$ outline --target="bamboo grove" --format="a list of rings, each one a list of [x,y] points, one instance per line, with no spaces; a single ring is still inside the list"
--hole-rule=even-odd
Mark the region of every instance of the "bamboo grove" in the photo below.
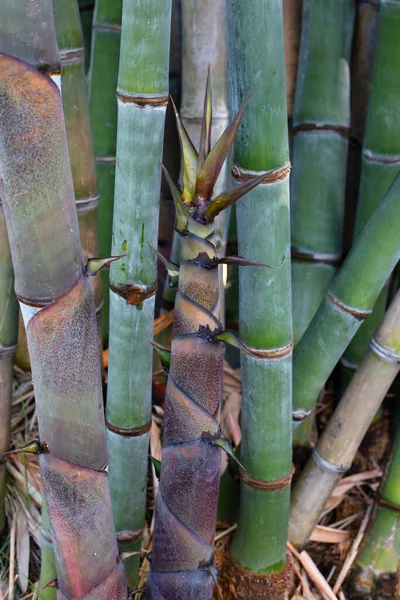
[[[400,0],[0,0],[0,599],[91,600],[312,600],[386,600],[400,595],[400,268],[400,75]]]

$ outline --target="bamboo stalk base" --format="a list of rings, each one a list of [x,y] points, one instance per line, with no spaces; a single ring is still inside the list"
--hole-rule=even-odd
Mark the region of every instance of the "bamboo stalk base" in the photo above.
[[[289,555],[287,558],[287,563],[284,569],[276,573],[264,574],[253,573],[244,569],[238,565],[226,549],[216,553],[216,560],[219,571],[219,577],[220,593],[216,588],[214,592],[214,600],[222,599],[225,600],[278,600],[288,600],[294,592],[295,584],[294,570]]]

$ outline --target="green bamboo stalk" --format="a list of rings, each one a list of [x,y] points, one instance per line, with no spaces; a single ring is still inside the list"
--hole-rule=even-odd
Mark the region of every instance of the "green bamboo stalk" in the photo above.
[[[242,181],[263,171],[269,172],[259,187],[250,193],[248,199],[237,204],[238,242],[240,255],[274,265],[276,269],[255,269],[251,267],[240,272],[239,285],[239,316],[241,336],[248,345],[257,349],[258,357],[242,356],[242,437],[240,457],[248,472],[242,478],[238,528],[231,546],[232,568],[228,569],[228,575],[238,582],[236,593],[238,598],[247,597],[262,583],[271,584],[271,599],[286,587],[286,543],[291,473],[291,385],[292,345],[289,210],[289,172],[282,2],[276,0],[266,3],[261,0],[229,0],[228,5],[229,56],[232,62],[233,99],[236,103],[255,87],[235,144],[234,173],[237,180]],[[279,573],[278,577],[264,576]]]
[[[43,499],[42,505],[41,518],[41,567],[39,583],[40,600],[56,600],[56,587],[47,585],[57,579],[57,573],[49,520],[45,503]]]
[[[18,324],[18,306],[14,290],[14,276],[3,208],[3,183],[0,177],[0,412],[1,416],[0,425],[0,535],[4,528],[6,523],[4,500],[5,496],[5,479],[6,461],[2,454],[8,451],[10,440],[11,416],[12,385],[14,356],[17,344]]]
[[[293,111],[299,56],[300,43],[303,0],[283,0],[284,28],[285,69],[286,75],[287,107],[289,120],[292,117]]]
[[[400,25],[400,4],[391,0],[382,0],[380,11],[376,53],[372,78],[365,135],[362,154],[361,180],[354,235],[356,240],[383,198],[400,169],[400,110],[398,106],[398,99],[400,91],[400,45],[398,33]],[[351,370],[357,368],[373,332],[385,312],[388,290],[386,285],[379,298],[371,317],[366,320],[345,352],[342,366]]]
[[[87,96],[87,89],[84,66],[85,51],[77,1],[53,0],[55,23],[57,40],[61,61],[61,84],[63,107],[71,166],[82,249],[84,258],[87,259],[99,256],[97,240],[97,212],[99,201],[96,172]],[[91,279],[95,301],[96,311],[99,315],[103,303],[100,272]]]
[[[356,569],[352,578],[352,582],[358,593],[362,593],[365,599],[371,593],[375,586],[375,580],[383,574],[394,573],[398,572],[400,557],[400,526],[399,522],[400,502],[400,490],[399,486],[400,476],[400,429],[398,429],[394,448],[384,484],[380,490],[377,499],[377,508],[371,525],[363,541],[362,548],[355,561]],[[400,368],[400,343],[397,344],[398,364]]]
[[[112,253],[127,255],[110,268],[110,307],[109,374],[107,398],[107,437],[110,454],[109,475],[114,516],[120,549],[129,552],[139,552],[141,544],[141,535],[144,527],[149,438],[151,418],[152,364],[152,346],[155,294],[157,287],[156,256],[149,245],[157,247],[162,152],[166,107],[168,100],[168,79],[171,1],[160,0],[150,3],[144,0],[126,0],[123,7],[121,49],[117,94],[118,98],[118,132]],[[136,588],[139,562],[139,554],[126,561],[128,581],[130,588]]]
[[[300,342],[295,348],[293,360],[293,425],[298,425],[310,412],[320,391],[339,359],[344,350],[365,318],[369,316],[376,301],[391,272],[400,258],[400,174],[392,184],[383,200],[364,229],[340,270],[331,283],[325,298]]]
[[[15,273],[15,290],[24,317],[31,360],[41,442],[38,446],[43,489],[50,520],[56,559],[60,600],[82,597],[119,600],[127,597],[123,565],[117,561],[118,556],[106,473],[107,455],[102,397],[101,366],[94,303],[91,287],[84,272],[61,99],[52,80],[24,62],[0,53],[0,165],[5,194],[4,203],[7,227]]]
[[[350,121],[350,95],[349,66],[354,16],[354,0],[304,0],[299,66],[293,118],[293,137],[291,187],[292,273],[293,307],[293,325],[295,344],[300,340],[322,300],[329,282],[335,273],[338,262],[341,258],[348,140]]]
[[[294,487],[292,498],[289,537],[294,544],[301,547],[307,542],[333,490],[345,471],[349,469],[360,444],[378,409],[386,393],[400,369],[400,292],[398,292],[380,326],[371,341],[370,346],[315,449],[312,456]]]
[[[116,94],[121,32],[122,0],[96,0],[93,22],[91,56],[91,63],[89,75],[89,103],[100,200],[98,211],[98,239],[99,255],[108,257],[111,253],[116,151],[117,119],[117,107]],[[108,340],[109,322],[109,307],[108,272],[101,273],[102,293],[104,303],[101,318],[103,339]]]

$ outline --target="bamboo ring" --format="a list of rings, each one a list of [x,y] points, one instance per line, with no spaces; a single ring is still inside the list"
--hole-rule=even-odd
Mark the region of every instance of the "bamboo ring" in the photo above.
[[[291,470],[289,474],[281,478],[273,480],[267,481],[263,481],[252,478],[245,472],[243,471],[240,472],[240,477],[243,483],[254,489],[258,491],[276,491],[284,488],[290,484],[292,480],[295,471],[295,467],[293,464]]]
[[[151,429],[152,419],[145,425],[140,427],[127,429],[118,427],[112,424],[105,418],[105,423],[108,430],[112,431],[112,432],[125,437],[134,437],[146,434]]]

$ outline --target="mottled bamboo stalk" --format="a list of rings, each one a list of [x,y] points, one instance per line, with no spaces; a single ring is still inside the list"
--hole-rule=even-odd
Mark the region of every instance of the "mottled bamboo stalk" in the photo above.
[[[391,0],[382,0],[380,11],[376,53],[372,78],[364,143],[362,153],[360,188],[354,234],[354,239],[358,237],[373,213],[379,205],[400,169],[400,113],[398,102],[400,91],[400,43],[398,34],[400,26],[400,4]],[[357,333],[344,354],[343,367],[353,370],[358,366],[372,334],[383,315],[386,306],[388,287],[384,287],[370,318],[368,318]]]
[[[222,582],[224,590],[229,588],[229,579],[234,578],[237,598],[256,597],[263,585],[272,598],[287,593],[286,544],[292,463],[291,408],[292,331],[291,312],[289,199],[289,163],[286,100],[282,1],[276,0],[266,3],[262,0],[228,0],[229,55],[231,62],[233,100],[234,106],[255,87],[235,143],[233,174],[239,182],[263,172],[269,172],[260,186],[237,204],[238,242],[240,255],[274,265],[276,269],[256,269],[251,267],[241,270],[239,280],[239,313],[240,333],[245,343],[257,350],[257,357],[242,355],[242,438],[240,455],[247,472],[242,476],[239,521],[230,550],[232,561]]]
[[[197,153],[178,115],[177,120],[183,155],[183,190],[179,191],[166,173],[174,200],[176,212],[175,228],[181,236],[181,261],[176,299],[172,344],[167,389],[160,485],[157,497],[151,568],[146,595],[147,600],[211,599],[216,575],[213,545],[215,530],[220,470],[220,446],[231,452],[228,442],[221,437],[219,417],[222,388],[222,352],[221,341],[239,342],[222,329],[219,318],[219,297],[218,264],[229,259],[219,259],[216,252],[214,219],[218,214],[259,183],[261,178],[253,179],[230,191],[223,192],[213,199],[213,190],[243,114],[244,106],[211,151],[212,104],[210,79],[208,78],[199,149]]]
[[[361,550],[356,559],[355,564],[357,568],[354,572],[352,582],[358,593],[362,593],[366,598],[374,590],[376,578],[384,574],[397,573],[399,568],[400,554],[400,524],[399,520],[400,506],[400,432],[398,428],[395,444],[384,483],[378,493],[376,511],[368,531],[364,539]],[[397,344],[398,364],[400,368],[400,335]]]
[[[61,91],[66,128],[78,219],[83,256],[86,260],[98,256],[97,229],[97,212],[99,199],[88,102],[84,63],[85,53],[84,44],[77,0],[53,0],[55,23],[57,40],[61,61]],[[100,277],[102,273],[98,273],[91,281],[95,300],[96,311],[99,315],[103,303]]]
[[[50,79],[27,64],[1,53],[0,61],[0,166],[5,191],[4,206],[15,275],[15,289],[26,326],[39,423],[41,476],[51,527],[57,565],[59,600],[81,598],[119,600],[127,597],[123,565],[119,563],[106,473],[107,455],[102,397],[101,364],[93,296],[83,263],[61,99],[56,87]]]
[[[295,348],[293,360],[293,425],[297,425],[308,416],[320,391],[339,359],[344,350],[362,323],[370,314],[379,294],[400,257],[400,174],[394,181],[383,200],[362,232],[339,272],[332,281],[325,298],[300,342]]]
[[[98,211],[98,247],[100,256],[107,256],[111,255],[116,151],[117,121],[117,104],[116,95],[121,33],[122,0],[96,0],[93,23],[90,72],[89,73],[89,105],[100,200]],[[102,332],[104,341],[108,339],[109,325],[109,292],[108,285],[109,281],[108,272],[101,273],[102,292],[104,304],[101,314]]]
[[[0,535],[3,530],[6,522],[4,502],[5,492],[5,477],[6,459],[1,455],[9,450],[10,436],[13,364],[17,341],[18,327],[18,305],[14,291],[14,276],[3,208],[3,183],[0,177],[0,412],[1,416],[0,425]]]
[[[345,471],[349,469],[360,444],[382,401],[400,369],[400,292],[398,292],[376,333],[370,342],[370,346],[343,397],[329,422],[310,459],[295,486],[292,494],[289,538],[297,546],[301,547],[306,544],[333,490]]]
[[[6,52],[28,62],[53,77],[56,83],[60,83],[60,59],[55,34],[52,0],[22,0],[16,3],[11,0],[4,0],[0,5],[0,51]],[[18,342],[18,352],[21,356],[21,363],[28,369],[30,365],[26,342],[25,329],[20,318],[20,335],[18,335],[18,311],[16,316],[17,322],[13,321],[18,305],[13,288],[13,275],[3,212],[1,207],[2,235],[1,234],[2,279],[1,292],[2,296],[2,315],[0,319],[3,342],[0,338],[0,346],[12,346]],[[0,364],[2,375],[0,379],[3,387],[4,401],[1,412],[4,417],[1,421],[2,432],[0,437],[1,441],[0,455],[8,449],[10,434],[11,401],[13,353],[10,348],[10,352],[4,352]],[[1,505],[3,501],[4,469],[5,462],[1,461],[0,501]],[[0,520],[0,531],[4,525],[4,506],[0,506]]]
[[[123,5],[121,48],[117,93],[118,99],[118,131],[112,254],[127,254],[110,268],[110,321],[108,387],[107,394],[107,437],[110,456],[109,474],[114,516],[120,549],[129,552],[139,552],[145,516],[152,382],[152,347],[155,295],[157,288],[157,257],[149,245],[157,247],[162,153],[166,107],[168,100],[168,79],[171,1],[157,0],[150,3],[144,0],[126,0]],[[140,555],[134,555],[126,563],[129,587],[136,588]]]

